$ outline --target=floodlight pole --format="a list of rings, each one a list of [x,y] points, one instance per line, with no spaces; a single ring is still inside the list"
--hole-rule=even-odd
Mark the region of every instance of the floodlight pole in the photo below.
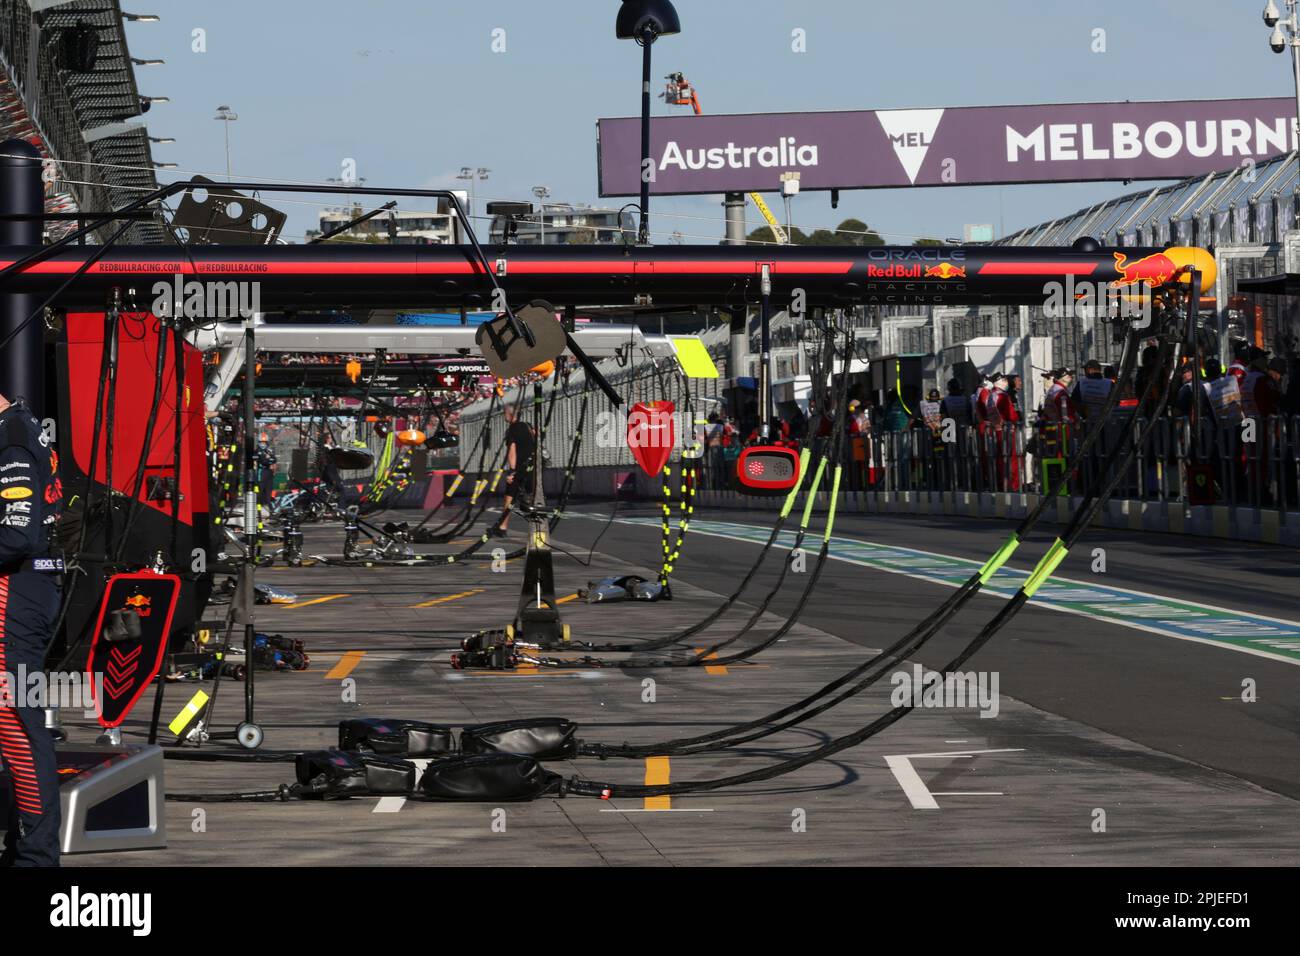
[[[765,442],[771,438],[772,404],[772,380],[770,327],[771,309],[771,274],[769,264],[763,264],[760,283],[760,355],[758,407],[761,439]]]
[[[244,626],[244,653],[245,665],[244,688],[244,724],[254,725],[255,663],[255,571],[260,528],[258,501],[258,475],[255,403],[256,352],[255,347],[254,316],[248,316],[244,339],[245,357],[245,380],[243,392],[244,418],[245,494],[244,511],[245,550],[240,571],[242,587],[237,589],[242,597],[242,614]]]
[[[639,41],[643,49],[642,66],[641,151],[642,161],[640,171],[640,219],[638,233],[638,245],[648,245],[650,241],[649,222],[650,182],[653,175],[650,140],[651,76],[651,49],[656,36],[655,32],[648,24],[642,31]]]

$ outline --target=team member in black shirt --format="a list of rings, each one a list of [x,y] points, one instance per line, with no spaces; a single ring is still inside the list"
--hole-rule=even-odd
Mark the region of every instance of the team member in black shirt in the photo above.
[[[63,502],[56,455],[39,423],[21,398],[11,403],[0,394],[0,754],[8,774],[10,809],[0,866],[58,866],[59,860],[60,803],[57,765],[53,740],[45,725],[42,702],[28,700],[15,676],[24,669],[28,675],[42,672],[60,600],[62,559],[49,554],[50,538]]]
[[[536,442],[532,428],[521,419],[516,406],[506,405],[504,413],[507,424],[506,434],[507,452],[507,482],[504,493],[503,512],[500,522],[488,533],[498,536],[505,536],[512,507],[515,501],[521,496],[532,496],[535,479],[534,459]]]

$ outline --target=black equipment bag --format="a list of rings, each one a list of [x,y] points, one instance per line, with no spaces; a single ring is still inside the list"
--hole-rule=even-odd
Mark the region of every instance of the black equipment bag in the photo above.
[[[460,740],[461,753],[468,754],[501,753],[528,755],[542,760],[567,758],[576,754],[575,733],[578,725],[570,719],[552,718],[528,718],[464,727]]]
[[[419,721],[395,718],[356,718],[339,721],[339,749],[345,751],[358,751],[409,757],[425,757],[452,754],[455,749],[451,727]]]
[[[296,775],[302,797],[318,797],[324,799],[339,799],[355,796],[378,795],[408,795],[414,790],[416,771],[414,763],[394,757],[329,750],[302,753],[296,757]]]
[[[545,770],[534,757],[512,754],[493,753],[452,757],[429,764],[422,777],[420,787],[426,797],[438,800],[467,801],[509,801],[533,799],[550,792],[559,792],[562,781],[561,775]]]

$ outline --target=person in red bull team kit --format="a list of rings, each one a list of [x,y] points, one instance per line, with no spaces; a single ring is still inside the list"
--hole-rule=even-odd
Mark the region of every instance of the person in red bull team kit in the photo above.
[[[1070,434],[1077,420],[1075,411],[1070,401],[1070,387],[1073,377],[1072,370],[1063,367],[1052,370],[1049,374],[1050,384],[1047,388],[1043,404],[1038,413],[1042,457],[1064,459],[1068,452]]]
[[[991,383],[987,377],[981,376],[974,393],[971,398],[971,410],[974,422],[977,426],[983,426],[987,418],[987,407]]]
[[[63,499],[57,472],[57,457],[40,425],[21,398],[12,403],[0,394],[0,683],[9,683],[20,669],[30,674],[41,672],[60,602],[62,560],[49,554],[50,539]],[[10,807],[1,866],[57,866],[59,862],[60,801],[54,741],[43,720],[46,701],[25,699],[26,686],[0,687],[0,757],[9,776]]]
[[[1249,343],[1242,339],[1232,341],[1232,348],[1233,360],[1228,367],[1227,371],[1240,385],[1248,374],[1252,348]]]
[[[980,472],[987,489],[994,489],[995,481],[989,460],[989,447],[991,440],[990,434],[997,429],[988,421],[989,405],[993,384],[989,376],[982,376],[971,399],[971,412],[976,428]]]
[[[1004,376],[999,371],[988,374],[980,388],[976,393],[974,407],[980,436],[981,466],[988,483],[989,490],[999,490],[1001,485],[1001,450],[1002,420],[999,412],[998,395],[1001,386],[1005,384]]]
[[[1010,427],[1019,422],[1021,417],[1016,401],[1018,376],[1014,372],[1010,374],[996,373],[990,392],[988,422],[997,424],[994,431],[998,468],[999,491],[1018,491],[1020,484],[1020,462],[1015,429]]]

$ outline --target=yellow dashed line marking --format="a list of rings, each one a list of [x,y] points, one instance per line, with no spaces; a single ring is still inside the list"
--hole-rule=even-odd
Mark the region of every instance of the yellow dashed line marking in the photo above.
[[[340,680],[348,676],[355,668],[366,654],[365,650],[347,651],[329,672],[325,674],[325,679]]]
[[[481,593],[485,589],[473,589],[408,606],[412,608],[427,608]]]
[[[330,601],[350,596],[349,594],[334,594],[325,596],[302,602],[298,602],[288,605],[280,605],[290,608],[300,608]]]
[[[646,767],[644,780],[645,786],[655,786],[668,784],[670,780],[670,762],[668,757],[663,756],[646,757]],[[644,797],[644,810],[666,810],[671,809],[671,796],[666,796]]]
[[[725,675],[729,672],[725,665],[703,665],[706,673],[718,675]],[[717,654],[714,652],[707,655],[704,659],[706,660],[717,659]],[[703,653],[705,649],[701,648],[694,648],[697,655]]]

